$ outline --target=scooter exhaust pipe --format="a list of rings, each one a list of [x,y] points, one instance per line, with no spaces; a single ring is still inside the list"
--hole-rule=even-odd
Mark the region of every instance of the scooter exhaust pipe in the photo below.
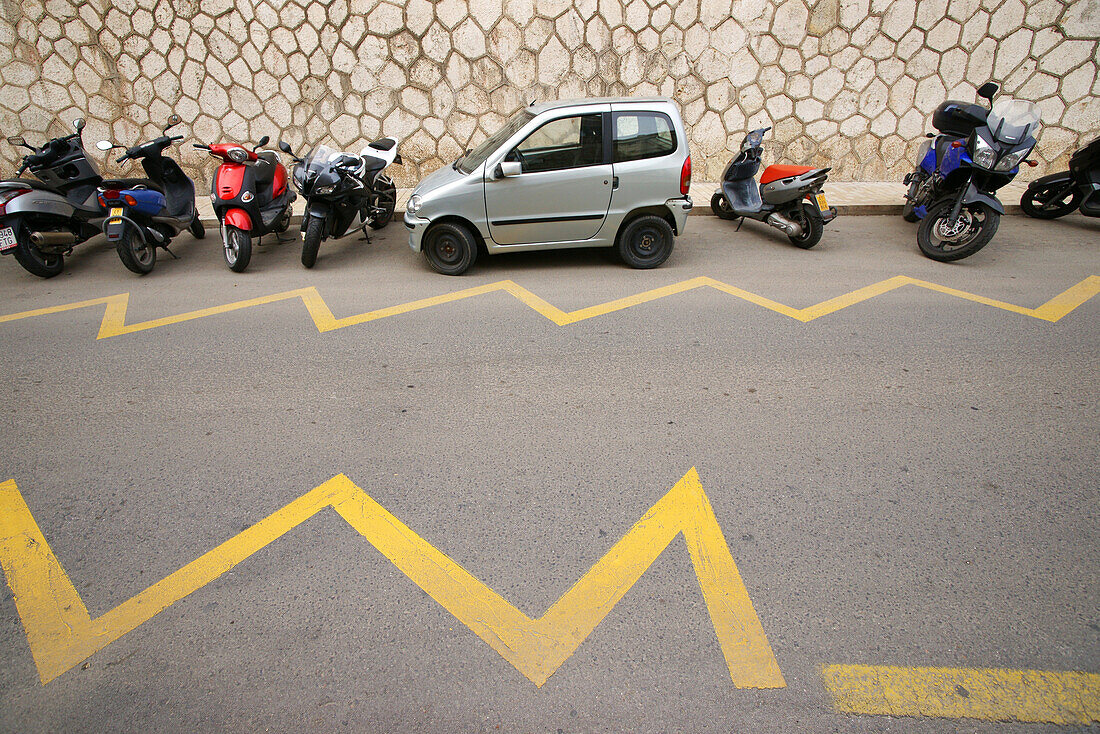
[[[768,216],[766,221],[768,224],[781,230],[786,234],[793,237],[798,237],[802,235],[803,229],[801,225],[787,218],[776,212],[773,212]]]
[[[70,232],[33,232],[30,236],[31,242],[38,247],[49,246],[71,245],[76,243],[77,239],[76,235]]]

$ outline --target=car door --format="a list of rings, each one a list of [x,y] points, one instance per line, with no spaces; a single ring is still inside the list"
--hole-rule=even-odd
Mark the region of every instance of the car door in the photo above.
[[[484,185],[486,212],[492,239],[499,245],[526,245],[540,243],[557,243],[590,239],[599,231],[607,214],[612,192],[612,172],[609,147],[604,143],[608,114],[600,111],[566,114],[547,120],[511,149],[503,160],[520,164],[520,174],[506,177],[487,177]]]

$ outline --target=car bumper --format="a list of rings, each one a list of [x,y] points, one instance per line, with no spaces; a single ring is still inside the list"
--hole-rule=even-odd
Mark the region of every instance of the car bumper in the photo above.
[[[409,246],[415,252],[421,252],[422,248],[422,239],[425,231],[430,223],[430,220],[420,218],[413,215],[406,211],[403,218],[404,225],[409,232]]]
[[[693,202],[689,195],[677,198],[667,200],[665,204],[672,214],[676,225],[676,234],[682,234],[686,225],[688,215],[693,208]]]

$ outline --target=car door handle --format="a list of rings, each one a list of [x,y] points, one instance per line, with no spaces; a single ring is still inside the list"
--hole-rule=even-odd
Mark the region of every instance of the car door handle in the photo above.
[[[614,190],[618,188],[619,186],[619,177],[615,175],[612,179],[612,189]]]

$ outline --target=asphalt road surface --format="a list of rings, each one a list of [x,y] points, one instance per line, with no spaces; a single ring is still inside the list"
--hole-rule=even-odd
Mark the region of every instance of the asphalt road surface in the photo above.
[[[1041,731],[1044,725],[843,713],[827,672],[850,666],[1100,672],[1099,297],[1087,297],[1100,273],[1100,221],[1074,217],[1046,224],[1014,215],[980,254],[956,264],[937,264],[918,254],[914,228],[897,218],[841,218],[814,251],[800,251],[771,229],[694,216],[665,267],[633,272],[602,249],[483,257],[466,277],[440,277],[408,249],[400,222],[365,241],[326,242],[314,270],[301,268],[298,242],[263,244],[244,275],[227,271],[214,232],[202,242],[183,237],[147,278],[132,276],[103,242],[77,249],[62,276],[43,282],[0,258],[0,315],[129,293],[129,298],[1,322],[3,402],[0,539],[8,584],[0,595],[0,731],[521,731],[866,732]],[[318,507],[293,502],[342,474]],[[675,488],[670,513],[683,527],[646,513]],[[292,291],[297,293],[251,306],[190,313]],[[559,627],[537,620],[563,597]],[[898,276],[1000,302],[976,302]],[[960,683],[958,704],[985,705]],[[1033,310],[1083,282],[1064,300]]]

